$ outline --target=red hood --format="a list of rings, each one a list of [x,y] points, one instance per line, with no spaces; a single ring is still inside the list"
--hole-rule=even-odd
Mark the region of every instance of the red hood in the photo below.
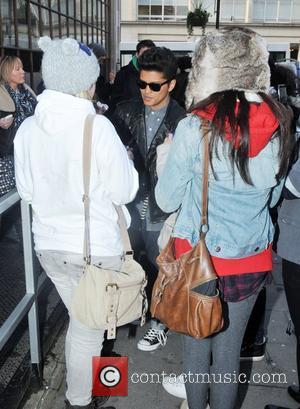
[[[278,121],[266,102],[259,103],[261,104],[254,103],[250,103],[249,118],[249,132],[250,136],[249,151],[249,157],[254,157],[258,155],[263,148],[267,145],[275,131],[279,125]],[[216,110],[215,105],[211,105],[203,109],[194,110],[193,113],[202,118],[213,120]],[[225,128],[225,138],[230,141],[232,137],[230,130],[230,126],[228,121],[226,121]],[[237,113],[239,101],[237,102],[236,111]],[[240,133],[240,129],[238,129],[238,140]]]

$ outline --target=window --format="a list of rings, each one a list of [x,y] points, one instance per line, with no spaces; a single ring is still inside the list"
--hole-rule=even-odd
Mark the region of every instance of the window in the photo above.
[[[225,0],[221,2],[221,19],[224,21],[243,21],[245,20],[246,8],[246,2],[243,0]]]
[[[162,11],[163,9],[163,5],[161,0],[151,0],[150,11],[150,19],[153,20],[162,20],[162,15],[163,15]]]
[[[300,0],[253,0],[253,21],[274,22],[300,22]]]
[[[277,19],[277,0],[268,0],[265,5],[265,21],[276,21]]]
[[[294,0],[292,7],[291,13],[292,19],[292,21],[299,22],[300,20],[300,0]]]
[[[279,15],[280,21],[290,21],[291,19],[291,1],[289,0],[280,0],[279,7]]]
[[[139,5],[139,19],[143,20],[144,19],[148,20],[149,19],[150,11],[150,6],[148,5],[144,5],[146,6],[141,5],[140,7]]]
[[[174,19],[175,13],[175,7],[173,6],[164,6],[164,18],[165,20],[170,19]]]
[[[234,19],[236,20],[243,21],[245,20],[246,8],[246,2],[243,0],[235,0],[234,3]]]
[[[185,20],[188,10],[188,0],[138,0],[138,20],[157,20],[164,21],[162,20],[170,21]]]
[[[188,11],[188,6],[177,6],[177,16],[178,18],[182,18],[182,19],[186,18]]]
[[[286,56],[286,53],[283,51],[271,51],[269,52],[270,56],[274,62],[278,61],[282,61],[285,60]]]
[[[254,0],[253,3],[253,20],[257,21],[261,20],[264,21],[265,9],[265,0]]]

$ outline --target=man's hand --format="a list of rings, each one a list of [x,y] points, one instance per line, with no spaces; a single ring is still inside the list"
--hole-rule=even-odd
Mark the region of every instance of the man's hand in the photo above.
[[[130,147],[126,146],[127,154],[129,159],[133,161],[134,160],[134,156],[133,151]]]
[[[4,129],[7,129],[12,125],[13,121],[14,118],[12,117],[8,118],[4,118],[0,119],[0,127]]]
[[[171,144],[173,140],[173,135],[172,133],[168,133],[168,136],[165,138],[164,143],[165,144]]]
[[[114,83],[115,77],[115,73],[111,71],[111,73],[110,71],[108,76],[109,80],[109,83],[112,84]]]

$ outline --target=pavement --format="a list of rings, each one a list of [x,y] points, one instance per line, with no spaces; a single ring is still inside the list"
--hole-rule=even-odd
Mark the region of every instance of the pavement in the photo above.
[[[22,239],[20,232],[20,223],[18,207],[19,202],[15,207],[0,217],[0,328],[26,293]],[[28,322],[27,318],[24,318],[0,352],[0,409],[17,409],[26,392],[31,378],[34,374],[31,366],[29,341]],[[65,320],[66,312],[54,287],[49,280],[44,286],[39,296],[39,313],[41,342],[42,354],[46,354],[56,338],[59,331],[62,325]],[[40,273],[39,269],[36,273]]]
[[[294,334],[289,335],[285,332],[289,321],[289,314],[281,277],[281,262],[277,260],[273,273],[274,279],[267,291],[267,310],[266,325],[268,339],[265,357],[261,362],[245,363],[241,364],[241,372],[246,373],[251,382],[239,386],[238,409],[264,409],[266,404],[273,404],[285,406],[291,409],[298,409],[300,405],[287,395],[287,385],[297,384],[296,361],[296,340]],[[144,352],[137,350],[136,344],[147,328],[147,324],[144,328],[138,328],[136,338],[128,337],[128,327],[119,328],[114,350],[119,353],[129,358],[128,397],[111,397],[105,406],[113,406],[117,409],[179,409],[182,400],[172,396],[165,392],[161,385],[161,372],[179,374],[182,370],[181,336],[172,332],[165,347],[152,352]],[[64,342],[66,329],[65,325],[50,353],[47,357],[44,374],[44,387],[37,392],[32,394],[22,405],[22,409],[64,409],[65,379]],[[136,383],[138,375],[141,382]]]

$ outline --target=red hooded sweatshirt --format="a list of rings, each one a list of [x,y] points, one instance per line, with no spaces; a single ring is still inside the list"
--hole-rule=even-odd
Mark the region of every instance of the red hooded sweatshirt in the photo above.
[[[249,157],[256,157],[268,143],[279,125],[275,116],[267,104],[263,102],[261,103],[250,103],[249,118],[249,133],[250,137],[249,144]],[[267,249],[258,254],[238,259],[226,259],[213,256],[211,258],[216,272],[219,276],[234,275],[267,271],[272,270],[272,244]],[[191,250],[191,246],[187,239],[176,238],[174,249],[176,258],[178,258],[183,254]],[[215,114],[215,106],[209,106],[204,110],[195,110],[194,113],[200,117],[211,121]],[[231,135],[229,123],[225,123],[225,137],[229,142],[231,139]],[[240,132],[238,128],[238,133],[237,144]],[[238,110],[238,101],[235,109]]]

